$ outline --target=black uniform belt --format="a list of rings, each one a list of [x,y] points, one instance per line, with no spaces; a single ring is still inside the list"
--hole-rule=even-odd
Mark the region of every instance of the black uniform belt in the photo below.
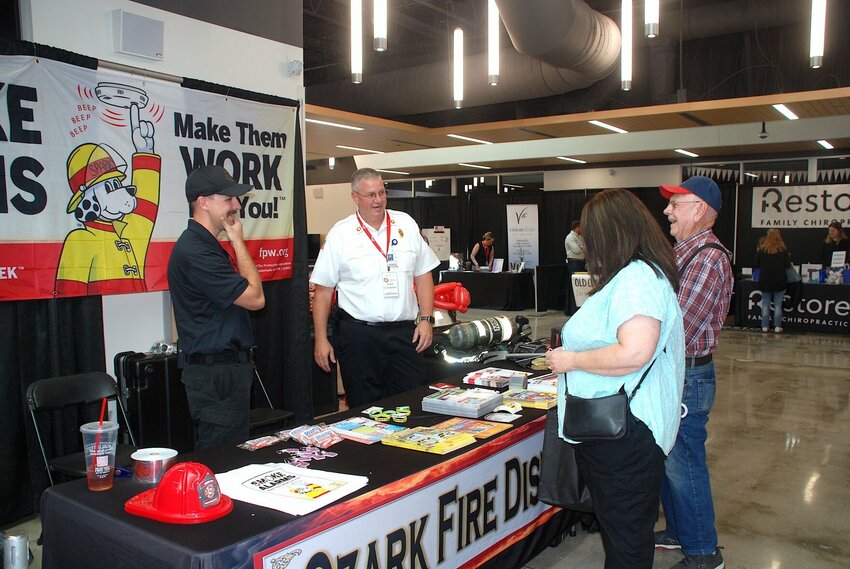
[[[251,361],[250,351],[245,351],[236,352],[224,352],[213,354],[185,354],[185,363],[196,365],[207,365],[224,364],[243,363]]]
[[[713,354],[709,354],[702,356],[686,356],[686,367],[694,367],[704,365],[711,362],[713,359]]]
[[[373,322],[365,321],[357,319],[352,316],[340,308],[340,319],[363,325],[385,328],[395,328],[412,325],[415,323],[409,320],[399,321]]]

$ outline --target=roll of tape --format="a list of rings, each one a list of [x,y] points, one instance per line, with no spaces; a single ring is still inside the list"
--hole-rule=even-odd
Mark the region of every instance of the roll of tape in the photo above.
[[[133,477],[141,482],[155,484],[161,480],[163,474],[172,466],[176,463],[177,450],[166,448],[146,448],[138,450],[131,455],[133,462]]]

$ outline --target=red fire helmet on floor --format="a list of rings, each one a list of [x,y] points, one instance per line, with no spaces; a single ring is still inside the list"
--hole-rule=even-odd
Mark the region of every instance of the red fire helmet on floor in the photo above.
[[[125,504],[125,512],[163,522],[178,524],[190,524],[201,523],[217,519],[229,513],[234,505],[228,496],[221,494],[217,480],[211,470],[203,464],[192,462],[184,462],[171,467],[163,476],[157,487],[141,493],[129,499]]]

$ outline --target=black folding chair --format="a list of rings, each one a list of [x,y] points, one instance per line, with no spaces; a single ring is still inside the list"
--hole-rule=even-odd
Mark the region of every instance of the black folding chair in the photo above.
[[[250,409],[250,423],[249,428],[252,433],[258,432],[274,425],[286,426],[295,415],[292,411],[275,408],[269,396],[252,357],[251,358],[254,376],[262,391],[268,406],[269,407],[259,407]]]
[[[26,395],[27,402],[51,486],[54,485],[53,472],[72,478],[82,478],[86,476],[86,465],[83,451],[49,458],[39,427],[39,416],[50,411],[62,411],[71,407],[99,402],[104,398],[115,401],[123,419],[123,427],[128,434],[132,445],[119,443],[116,452],[116,465],[129,466],[133,460],[129,457],[136,450],[134,437],[127,420],[127,415],[122,401],[118,394],[116,382],[106,372],[89,372],[39,380],[29,385]],[[82,437],[79,436],[80,446],[82,450]]]

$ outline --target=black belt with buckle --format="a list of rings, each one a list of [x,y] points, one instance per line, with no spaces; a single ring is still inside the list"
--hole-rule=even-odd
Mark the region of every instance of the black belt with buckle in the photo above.
[[[250,351],[241,351],[237,352],[224,352],[213,354],[185,354],[185,361],[187,364],[198,365],[232,364],[239,363],[245,363],[251,361]]]
[[[713,354],[709,354],[702,356],[686,356],[686,367],[695,367],[704,365],[710,363],[713,359]]]
[[[414,321],[408,320],[400,321],[372,322],[360,320],[355,318],[342,309],[339,310],[340,318],[343,320],[363,325],[384,328],[394,328],[415,325]]]

